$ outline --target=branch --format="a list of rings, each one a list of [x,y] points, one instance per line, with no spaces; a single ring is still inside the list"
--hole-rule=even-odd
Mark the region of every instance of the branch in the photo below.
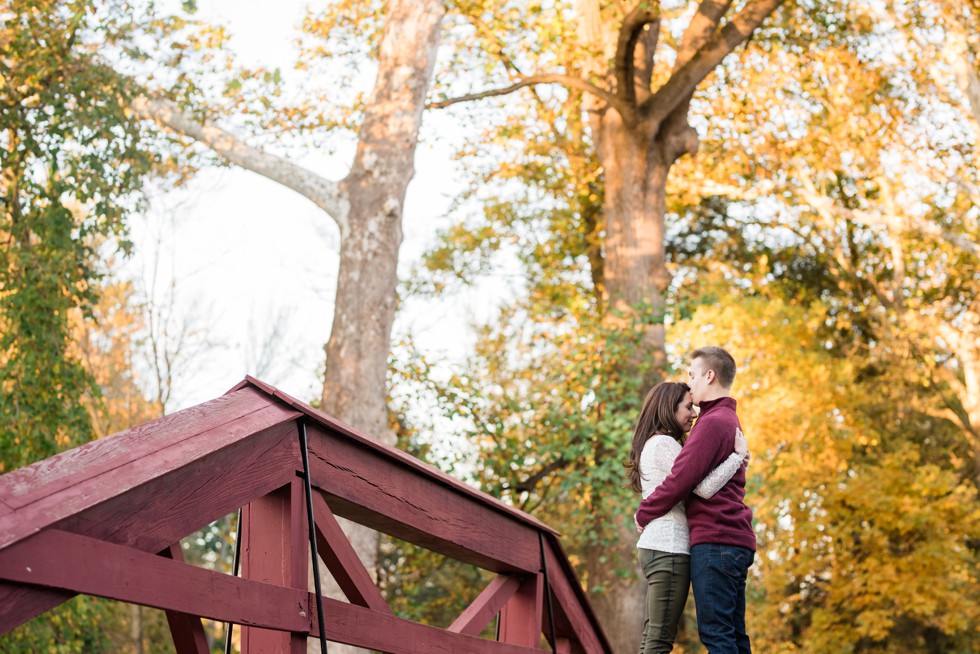
[[[636,104],[636,96],[634,82],[634,74],[635,68],[634,53],[638,39],[644,27],[659,20],[659,13],[645,7],[647,3],[640,3],[626,17],[620,27],[615,58],[615,74],[617,86],[617,95],[631,108]]]
[[[263,176],[301,194],[322,209],[335,220],[343,238],[349,233],[349,203],[338,183],[326,179],[309,170],[278,156],[248,145],[240,138],[226,131],[209,121],[202,122],[170,100],[140,96],[133,100],[131,107],[137,115],[204,144],[227,161]]]
[[[759,0],[749,3],[719,31],[686,63],[673,73],[668,81],[649,99],[641,105],[640,110],[645,120],[649,120],[658,125],[682,103],[692,95],[698,84],[719,65],[724,58],[749,37],[765,18],[775,11],[785,0]]]
[[[721,20],[732,4],[732,0],[720,2],[716,0],[703,0],[691,20],[682,37],[674,67],[675,72],[691,60],[700,48],[714,35]]]
[[[569,462],[563,457],[559,457],[546,465],[525,479],[512,486],[511,490],[518,492],[532,492],[539,482],[549,474],[566,466]]]
[[[980,244],[965,235],[946,230],[933,222],[920,220],[910,223],[899,216],[887,214],[877,210],[848,209],[835,206],[834,211],[838,213],[846,220],[869,227],[884,227],[900,233],[916,232],[948,244],[964,253],[980,258]],[[808,198],[809,202],[816,208],[816,202],[830,206],[833,202],[828,198]]]
[[[534,75],[521,78],[515,83],[507,87],[479,92],[428,104],[426,108],[438,109],[443,108],[456,104],[485,98],[510,94],[522,88],[539,84],[560,84],[589,93],[607,102],[623,115],[630,109],[614,94],[600,88],[582,79],[568,75],[555,73]]]

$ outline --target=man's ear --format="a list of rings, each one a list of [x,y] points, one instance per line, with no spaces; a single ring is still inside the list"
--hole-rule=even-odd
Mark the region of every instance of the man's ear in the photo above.
[[[712,368],[706,371],[707,382],[709,386],[712,383],[717,379],[715,371]]]

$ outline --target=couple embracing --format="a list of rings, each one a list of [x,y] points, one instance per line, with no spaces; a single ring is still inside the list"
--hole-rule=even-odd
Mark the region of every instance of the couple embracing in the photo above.
[[[736,370],[734,358],[721,347],[704,347],[692,352],[688,384],[664,381],[648,393],[636,425],[627,469],[631,487],[644,496],[634,519],[641,533],[637,543],[639,564],[647,581],[646,617],[640,654],[657,654],[671,652],[688,594],[688,585],[693,586],[700,639],[710,654],[751,654],[745,623],[745,586],[748,569],[753,563],[756,544],[751,511],[744,503],[748,450],[736,413],[736,401],[729,396]],[[695,404],[700,409],[696,425],[692,428]]]

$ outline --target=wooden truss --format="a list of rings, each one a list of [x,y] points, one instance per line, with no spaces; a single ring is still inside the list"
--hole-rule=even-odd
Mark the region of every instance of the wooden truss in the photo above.
[[[81,593],[164,609],[178,654],[208,653],[201,617],[241,625],[242,653],[306,653],[307,638],[325,639],[394,654],[424,652],[491,654],[527,654],[545,651],[598,654],[611,651],[554,531],[536,519],[475,490],[400,451],[381,444],[257,380],[249,378],[220,398],[83,446],[0,477],[0,635]],[[496,577],[446,630],[395,617],[339,526],[336,515],[494,573]],[[183,562],[179,540],[241,508],[241,576],[226,575]],[[317,553],[349,601],[322,598],[323,624],[318,621],[316,594],[309,592],[310,545],[302,452],[306,440]],[[499,617],[498,640],[479,637],[490,623]]]

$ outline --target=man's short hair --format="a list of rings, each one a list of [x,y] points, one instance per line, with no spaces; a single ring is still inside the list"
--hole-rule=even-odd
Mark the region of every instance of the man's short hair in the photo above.
[[[715,346],[706,346],[694,350],[691,356],[692,361],[700,358],[704,360],[706,369],[714,370],[719,382],[725,389],[730,389],[733,384],[736,374],[736,364],[734,359],[731,354],[721,347]]]

